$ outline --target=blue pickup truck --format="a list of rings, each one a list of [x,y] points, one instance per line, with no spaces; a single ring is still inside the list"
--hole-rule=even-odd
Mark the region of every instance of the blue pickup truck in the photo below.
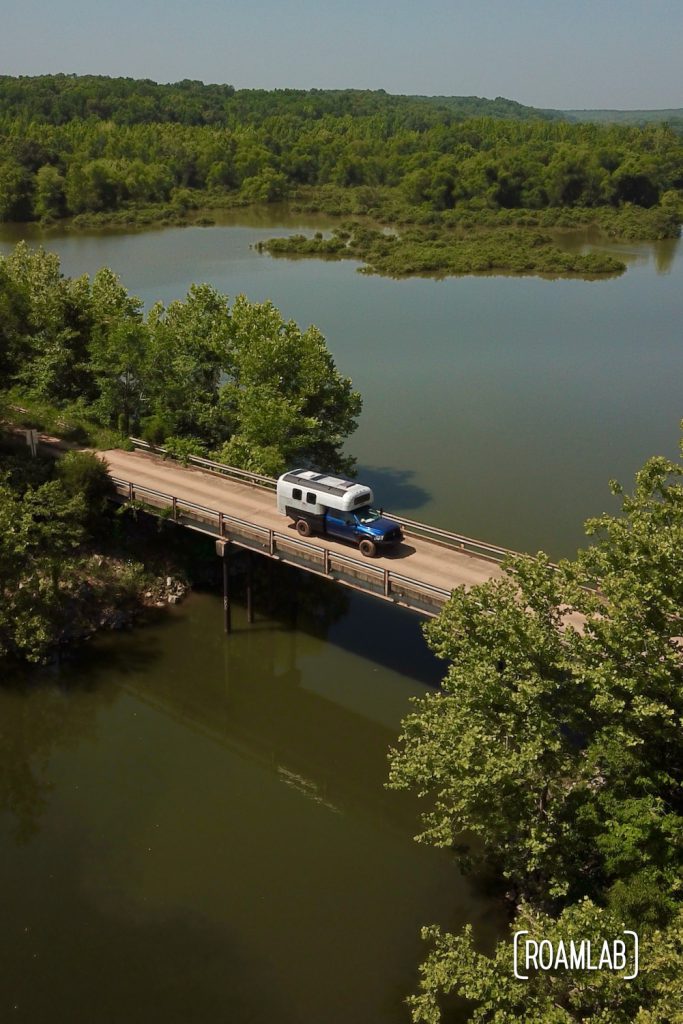
[[[371,557],[401,542],[403,535],[401,526],[372,507],[373,495],[371,489],[361,484],[310,470],[298,469],[284,474],[277,480],[277,505],[280,512],[294,520],[297,531],[302,537],[309,537],[316,533],[354,542],[364,556]]]

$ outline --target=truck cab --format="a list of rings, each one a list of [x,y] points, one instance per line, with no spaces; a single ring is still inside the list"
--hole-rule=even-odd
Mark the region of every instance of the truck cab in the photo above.
[[[373,494],[370,488],[359,483],[307,470],[294,470],[282,475],[277,481],[277,499],[279,512],[293,519],[298,533],[304,538],[316,533],[353,542],[367,558],[401,542],[403,534],[400,525],[372,506]]]
[[[392,534],[395,529],[399,529],[399,535],[389,537],[393,540],[401,539],[400,527],[392,520],[383,516],[382,511],[373,509],[369,505],[352,512],[345,512],[329,511],[326,516],[326,532],[332,536],[360,542],[364,537],[379,545],[386,543],[388,535]]]

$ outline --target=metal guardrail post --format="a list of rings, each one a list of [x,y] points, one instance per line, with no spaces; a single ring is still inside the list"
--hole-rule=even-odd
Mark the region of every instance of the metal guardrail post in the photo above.
[[[177,498],[174,496],[172,499],[172,509],[173,521],[177,521],[178,517]]]
[[[324,548],[323,555],[323,570],[325,575],[329,575],[330,571],[330,563],[329,550],[326,548]]]
[[[389,572],[385,567],[384,572],[383,588],[384,596],[387,597],[390,595],[390,581]]]

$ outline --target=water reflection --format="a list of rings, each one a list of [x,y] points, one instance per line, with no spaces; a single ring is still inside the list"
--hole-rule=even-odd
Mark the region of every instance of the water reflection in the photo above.
[[[48,886],[37,884],[3,890],[3,926],[20,923],[3,946],[3,978],[0,987],[4,1019],[27,1024],[68,1021],[72,1024],[149,1024],[163,1020],[167,1024],[268,1021],[294,1024],[302,1019],[290,993],[284,991],[272,963],[223,921],[212,921],[192,911],[130,911],[127,915],[104,900],[99,906],[83,883],[83,863],[77,851],[72,849],[52,878],[68,900],[63,919],[51,915],[45,904]]]
[[[557,241],[561,248],[573,253],[586,253],[597,250],[612,254],[632,266],[639,263],[644,266],[652,263],[658,275],[668,275],[672,269],[681,241],[680,237],[663,239],[656,241],[607,241],[595,226],[569,231],[562,231],[557,234]]]
[[[680,237],[675,239],[667,239],[659,241],[653,244],[654,262],[658,274],[663,275],[670,273],[679,250],[681,242]]]
[[[10,833],[18,844],[25,844],[39,832],[41,819],[48,809],[54,786],[49,774],[51,760],[58,751],[75,747],[85,739],[95,739],[99,712],[116,702],[118,691],[111,683],[111,674],[145,673],[159,656],[159,644],[150,636],[150,643],[126,652],[114,646],[107,654],[105,679],[98,678],[99,655],[86,655],[76,663],[42,669],[10,669],[4,664],[0,698],[0,816],[4,811],[10,822]]]
[[[169,632],[165,645],[175,651],[171,660],[165,652],[163,673],[125,665],[126,655],[119,650],[122,685],[127,693],[194,731],[254,762],[281,782],[299,789],[303,795],[337,810],[349,809],[410,835],[417,820],[413,798],[385,793],[386,753],[397,734],[397,708],[414,689],[416,678],[436,684],[443,670],[427,649],[420,634],[421,620],[413,614],[360,597],[350,614],[354,594],[283,566],[289,586],[285,600],[285,619],[272,621],[262,614],[249,626],[243,605],[234,610],[234,630],[227,642],[223,633],[220,603],[210,595],[195,597],[189,622],[181,646]],[[197,677],[197,651],[201,648],[204,671]],[[95,664],[87,670],[95,681],[102,672]],[[141,640],[130,651],[137,664]]]
[[[121,689],[173,719],[231,749],[249,752],[248,756],[312,798],[326,800],[333,791],[338,802],[362,805],[363,813],[404,812],[408,804],[400,798],[387,801],[383,788],[386,750],[395,737],[398,720],[394,701],[406,689],[386,681],[385,671],[404,678],[412,689],[415,679],[437,686],[443,670],[421,640],[421,620],[414,614],[355,595],[348,590],[291,568],[256,558],[254,577],[256,622],[248,625],[243,603],[235,606],[233,635],[225,642],[220,603],[209,593],[193,598],[182,644],[177,644],[171,627],[176,617],[163,616],[156,626],[139,629],[133,636],[102,636],[93,648],[74,652],[71,660],[47,669],[7,672],[0,693],[0,811],[9,815],[13,839],[22,844],[37,835],[55,786],[49,777],[49,765],[56,752],[96,738],[98,713],[116,702]],[[233,593],[243,602],[245,555],[234,559]],[[335,650],[358,665],[351,679],[335,663]],[[321,666],[322,679],[304,670],[311,658]],[[412,804],[401,826],[410,830],[415,818]],[[363,764],[342,766],[344,750]],[[377,782],[373,790],[364,785],[368,771]],[[205,669],[195,678],[200,663]]]
[[[128,634],[106,636],[42,685],[0,689],[0,718],[13,744],[3,748],[3,930],[0,1005],[19,1006],[12,1018],[32,1024],[57,1017],[78,1024],[126,1020],[210,1021],[227,1015],[236,1024],[269,1019],[297,1022],[399,1024],[407,1019],[403,999],[414,986],[422,950],[418,928],[432,920],[454,929],[471,920],[481,940],[490,942],[501,924],[488,897],[461,877],[449,853],[415,845],[417,808],[412,796],[386,791],[386,754],[413,694],[425,692],[419,674],[427,664],[418,617],[346,591],[341,618],[320,609],[340,588],[316,580],[317,588],[299,587],[298,629],[292,627],[291,609],[271,620],[259,601],[253,627],[239,602],[232,613],[236,632],[226,639],[222,629],[222,604],[217,594],[196,594],[162,621]],[[29,844],[12,837],[17,821],[28,825]]]
[[[50,756],[57,745],[63,743],[73,724],[69,706],[60,693],[52,691],[41,695],[41,700],[31,700],[29,694],[16,690],[9,693],[0,692],[0,704],[2,711],[0,730],[0,814],[5,811],[11,818],[11,835],[19,843],[25,843],[38,832],[40,818],[47,807],[52,785],[46,776]]]

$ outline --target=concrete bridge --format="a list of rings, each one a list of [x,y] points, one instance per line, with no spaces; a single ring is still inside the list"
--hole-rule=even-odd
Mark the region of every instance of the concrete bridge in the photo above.
[[[106,463],[120,502],[139,501],[149,512],[162,515],[186,527],[216,538],[217,553],[223,557],[227,630],[230,623],[227,560],[233,546],[275,559],[363,592],[428,615],[436,615],[455,587],[472,585],[502,575],[500,563],[512,551],[387,513],[404,527],[404,542],[392,551],[372,559],[362,558],[354,547],[325,537],[300,538],[290,521],[277,512],[275,500],[276,480],[192,456],[187,466],[165,457],[165,451],[133,438],[134,451],[114,449],[97,453]]]

